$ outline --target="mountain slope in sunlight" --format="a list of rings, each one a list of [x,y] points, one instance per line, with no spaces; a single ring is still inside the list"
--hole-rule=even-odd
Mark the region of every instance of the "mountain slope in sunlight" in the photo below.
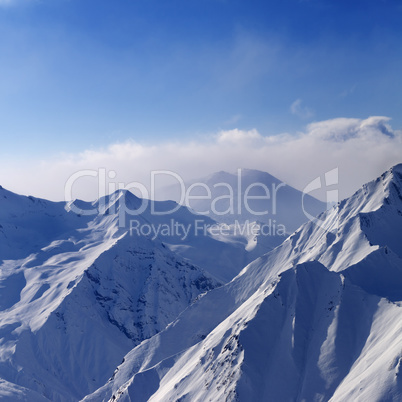
[[[279,247],[248,265],[232,282],[209,292],[188,308],[168,327],[132,350],[109,381],[85,400],[119,400],[123,401],[168,400],[238,400],[242,401],[277,400],[352,400],[395,401],[402,399],[401,367],[402,273],[402,165],[397,165],[321,216],[320,225],[310,222],[302,226]]]

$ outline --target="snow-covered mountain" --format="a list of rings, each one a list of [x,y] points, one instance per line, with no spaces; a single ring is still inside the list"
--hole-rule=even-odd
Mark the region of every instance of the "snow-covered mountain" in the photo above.
[[[235,174],[222,171],[186,184],[185,188],[189,194],[187,206],[220,222],[231,224],[236,221],[241,223],[257,221],[266,224],[275,222],[276,228],[283,224],[285,231],[289,234],[295,231],[299,226],[307,221],[302,205],[309,214],[315,216],[326,210],[326,204],[305,193],[302,204],[303,193],[266,172],[249,169],[240,169]],[[175,184],[160,190],[160,196],[166,199],[171,199],[179,202],[182,197],[182,186]]]
[[[12,399],[65,401],[80,399],[97,388],[109,378],[124,355],[136,345],[160,331],[201,294],[221,284],[213,276],[175,253],[154,234],[142,235],[130,230],[129,215],[126,210],[135,210],[142,202],[129,192],[120,191],[94,203],[76,202],[67,206],[63,203],[54,203],[30,197],[22,197],[0,188],[1,224],[0,315],[0,397]],[[181,207],[171,218],[183,223],[199,218]],[[219,261],[218,241],[206,234],[198,247],[215,245],[215,258]],[[135,218],[150,226],[150,218],[145,211]],[[240,249],[222,242],[222,250],[231,249],[234,256]],[[179,240],[173,235],[164,237],[174,244]],[[158,203],[156,209],[166,208],[166,203]],[[189,249],[191,245],[191,236],[187,239]],[[93,209],[96,214],[85,214]],[[80,214],[73,212],[80,207]]]
[[[244,260],[244,239],[252,246],[253,238],[221,237],[208,231],[185,235],[167,230],[172,221],[193,227],[200,218],[206,226],[215,223],[209,218],[195,215],[182,206],[170,215],[154,214],[178,206],[172,202],[149,202],[139,215],[144,202],[127,191],[118,191],[93,203],[77,201],[68,205],[18,195],[0,189],[0,359],[0,398],[6,400],[45,401],[74,401],[82,399],[93,401],[231,400],[250,401],[272,400],[397,401],[402,398],[401,370],[402,364],[402,165],[398,165],[319,217],[319,221],[304,224],[278,247],[246,266],[234,279],[222,286],[218,275],[228,281]],[[135,227],[166,228],[166,233],[153,230],[146,234],[133,230],[132,219]]]
[[[186,207],[181,206],[173,201],[154,201],[140,199],[127,190],[120,190],[97,201],[94,205],[96,210],[100,211],[101,215],[110,215],[118,217],[118,224],[121,231],[127,232],[132,236],[148,237],[152,240],[159,239],[171,250],[193,264],[205,270],[219,281],[227,282],[233,278],[246,264],[252,260],[250,255],[245,248],[244,239],[237,239],[232,236],[224,237],[214,236],[208,229],[218,224],[207,216],[201,216],[192,212]]]
[[[279,400],[284,401],[305,400],[328,401],[401,401],[402,394],[402,165],[397,165],[347,199],[320,216],[321,224],[310,222],[303,225],[280,246],[250,264],[232,281],[203,295],[164,330],[143,342],[127,354],[109,382],[84,400],[154,401],[235,400],[244,401]]]
[[[248,169],[238,169],[237,173],[218,172],[206,177],[187,183],[179,183],[160,189],[155,193],[161,198],[174,200],[183,204],[199,214],[209,217],[220,223],[226,235],[217,237],[222,241],[231,242],[235,241],[247,250],[245,265],[260,256],[270,251],[282,243],[288,235],[292,233],[302,224],[308,220],[308,215],[315,216],[327,209],[326,204],[309,195],[297,190],[266,172]]]

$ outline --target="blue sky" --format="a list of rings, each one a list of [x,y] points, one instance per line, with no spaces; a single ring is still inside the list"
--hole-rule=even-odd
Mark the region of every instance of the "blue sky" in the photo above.
[[[366,118],[372,115],[391,116],[394,129],[402,128],[401,104],[402,92],[402,2],[395,0],[344,1],[314,0],[233,1],[223,0],[118,0],[114,1],[92,0],[0,0],[0,116],[1,156],[16,158],[34,154],[39,156],[61,152],[77,152],[131,139],[147,143],[169,140],[200,140],[205,135],[235,128],[246,130],[256,128],[263,135],[298,131],[311,122],[341,117]]]

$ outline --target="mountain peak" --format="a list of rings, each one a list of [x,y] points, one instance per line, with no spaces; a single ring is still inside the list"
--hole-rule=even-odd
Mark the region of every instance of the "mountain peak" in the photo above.
[[[402,163],[398,163],[400,164],[395,165],[391,168],[393,172],[394,171],[400,173],[402,173]]]
[[[101,214],[112,214],[117,213],[122,206],[128,209],[132,210],[136,210],[141,207],[143,200],[138,197],[130,191],[126,189],[119,189],[114,192],[97,200],[94,204],[97,205],[98,209]]]
[[[402,164],[397,164],[391,168],[381,176],[383,182],[385,195],[384,200],[384,204],[394,204],[399,203],[402,199]]]
[[[244,168],[240,168],[237,170],[232,172],[228,172],[223,170],[213,173],[206,177],[200,180],[207,183],[212,182],[217,182],[237,180],[240,172],[240,177],[250,182],[273,183],[273,182],[277,183],[281,182],[280,180],[270,174],[266,172],[255,169]]]
[[[124,219],[147,202],[127,190],[118,190],[89,205],[79,204],[92,209],[94,217],[86,219],[65,212],[62,204],[42,203],[37,199],[9,194],[0,189],[0,200],[5,208],[0,209],[0,255],[4,259],[0,281],[0,304],[5,342],[0,351],[6,357],[0,367],[6,377],[0,381],[0,395],[12,395],[8,399],[37,400],[33,397],[18,398],[17,392],[27,389],[55,400],[105,400],[268,400],[356,400],[401,400],[400,376],[402,364],[400,323],[402,319],[402,165],[396,165],[347,199],[320,216],[322,226],[313,221],[307,222],[278,246],[249,264],[234,279],[232,274],[248,259],[242,248],[225,241],[219,243],[210,233],[195,235],[190,228],[185,237],[179,229],[193,226],[201,218],[182,207],[172,215],[152,214],[175,206],[173,201],[154,201],[129,224]],[[281,188],[279,207],[286,203],[288,212],[300,203],[289,203],[296,193],[288,187]],[[254,170],[242,170],[243,188],[262,173]],[[231,178],[238,185],[236,174],[218,172]],[[16,388],[12,393],[6,381]]]
[[[398,164],[389,169],[376,179],[365,184],[349,198],[342,201],[338,206],[343,209],[345,206],[350,212],[359,213],[364,213],[373,212],[379,209],[384,205],[395,204],[395,200],[399,199],[402,200],[402,164]]]

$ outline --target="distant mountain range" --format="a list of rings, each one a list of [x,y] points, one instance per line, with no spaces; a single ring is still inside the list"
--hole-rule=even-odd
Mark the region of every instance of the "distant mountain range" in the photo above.
[[[275,222],[276,226],[283,225],[286,232],[290,234],[306,221],[306,216],[303,210],[303,206],[310,215],[315,216],[326,210],[326,204],[309,195],[299,191],[266,172],[248,169],[239,169],[235,174],[222,171],[211,175],[185,184],[185,190],[189,191],[191,196],[200,196],[201,200],[189,198],[188,206],[195,211],[206,215],[217,221],[230,224],[237,220],[242,223],[258,221],[262,223]],[[182,196],[182,187],[178,184],[174,184],[161,190],[159,194],[163,199],[172,199],[179,203]]]
[[[320,224],[309,220],[274,249],[255,238],[230,232],[224,235],[193,228],[217,225],[212,216],[199,216],[182,206],[170,215],[156,214],[178,206],[172,201],[148,202],[140,214],[144,201],[125,191],[119,191],[93,203],[77,201],[67,205],[14,194],[0,188],[0,398],[7,400],[42,401],[171,401],[220,400],[235,401],[328,401],[397,401],[402,399],[402,165],[398,165],[318,217]],[[293,208],[300,208],[300,193],[291,188],[285,195],[281,213],[292,224],[291,216],[303,216]],[[268,187],[272,176],[249,170],[243,179],[263,181]],[[229,179],[225,172],[210,177],[210,184]],[[324,205],[312,198],[309,208],[321,211]],[[235,214],[235,220],[248,221],[248,216]],[[191,227],[187,236],[182,236],[184,227]],[[173,229],[176,222],[183,229]]]

